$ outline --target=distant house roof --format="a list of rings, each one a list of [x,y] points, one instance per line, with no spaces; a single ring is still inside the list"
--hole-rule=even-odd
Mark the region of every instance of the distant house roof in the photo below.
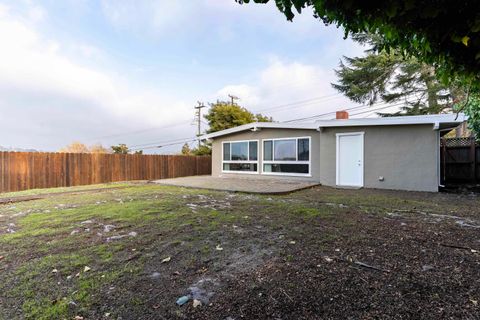
[[[372,126],[405,125],[428,124],[433,125],[433,130],[437,130],[452,129],[468,119],[468,117],[462,113],[457,114],[444,114],[432,115],[410,116],[385,117],[379,118],[362,118],[339,120],[319,120],[315,122],[295,124],[291,123],[271,122],[255,122],[224,130],[204,135],[199,138],[203,140],[210,139],[243,131],[251,130],[254,131],[265,128],[276,129],[302,129],[317,130],[321,128],[332,127]]]

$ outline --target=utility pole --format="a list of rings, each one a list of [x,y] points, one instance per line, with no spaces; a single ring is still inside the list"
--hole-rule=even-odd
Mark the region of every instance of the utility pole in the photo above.
[[[231,100],[231,106],[235,105],[234,104],[234,100],[239,100],[240,98],[236,96],[232,95],[229,94],[228,96]]]
[[[198,106],[193,107],[196,109],[195,115],[197,122],[197,137],[200,137],[201,135],[201,109],[206,107],[203,103],[203,102],[198,101]],[[198,146],[200,149],[201,142],[199,138],[198,141]]]

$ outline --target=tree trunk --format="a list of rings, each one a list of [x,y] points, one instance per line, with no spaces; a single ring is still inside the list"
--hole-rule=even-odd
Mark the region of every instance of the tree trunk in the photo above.
[[[427,96],[428,108],[427,113],[431,114],[440,113],[441,109],[438,102],[436,79],[435,78],[435,70],[433,67],[424,65],[422,72],[422,77],[424,80],[427,90]]]

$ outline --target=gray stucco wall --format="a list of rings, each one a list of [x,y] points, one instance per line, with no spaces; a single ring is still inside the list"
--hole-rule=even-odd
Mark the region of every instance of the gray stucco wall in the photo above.
[[[278,129],[264,129],[254,132],[250,131],[246,131],[217,138],[213,140],[212,147],[212,176],[243,176],[263,178],[270,178],[274,177],[292,179],[300,179],[316,181],[320,181],[320,168],[319,164],[320,152],[320,136],[318,131],[314,130],[279,129]],[[294,137],[311,137],[311,148],[310,152],[311,158],[311,177],[281,176],[276,175],[248,174],[226,173],[222,173],[222,142],[244,140],[259,140],[259,146],[258,155],[260,168],[261,168],[263,156],[262,139],[281,138],[291,138]]]
[[[212,176],[242,176],[262,178],[270,178],[303,179],[320,182],[324,185],[336,186],[336,133],[349,132],[364,132],[364,187],[419,191],[438,191],[439,157],[438,132],[433,130],[432,125],[405,125],[401,126],[342,127],[334,128],[323,128],[321,133],[315,130],[277,129],[263,129],[257,132],[247,131],[217,138],[212,143]],[[262,139],[296,137],[304,136],[311,136],[311,177],[277,176],[253,174],[222,173],[222,142],[241,140],[259,140],[259,166],[262,166]],[[380,176],[384,176],[384,181],[379,181]]]
[[[433,130],[432,125],[406,125],[402,126],[384,126],[337,128],[324,128],[320,134],[320,170],[321,174],[320,181],[323,185],[336,186],[336,133],[349,132],[364,132],[364,188],[376,188],[423,191],[438,191],[438,161],[439,157],[438,132]],[[379,181],[379,176],[383,176],[385,181]]]

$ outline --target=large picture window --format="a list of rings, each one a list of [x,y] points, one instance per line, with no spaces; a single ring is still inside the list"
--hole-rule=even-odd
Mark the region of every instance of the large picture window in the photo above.
[[[225,172],[256,173],[258,173],[258,141],[253,140],[251,141],[239,141],[223,142],[223,152],[222,171]]]
[[[266,174],[289,175],[310,175],[310,137],[302,137],[298,138],[287,138],[263,140],[263,173]]]

